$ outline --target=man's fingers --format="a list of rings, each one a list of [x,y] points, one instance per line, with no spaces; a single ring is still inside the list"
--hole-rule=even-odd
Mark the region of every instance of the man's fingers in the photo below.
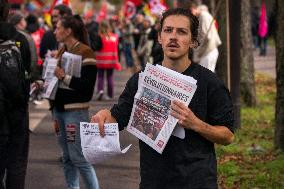
[[[105,120],[99,120],[98,124],[99,126],[100,134],[103,138],[105,135],[104,126]]]
[[[177,106],[179,108],[184,109],[182,108],[187,108],[187,106],[186,106],[181,102],[177,100],[173,100],[172,103],[172,105]]]

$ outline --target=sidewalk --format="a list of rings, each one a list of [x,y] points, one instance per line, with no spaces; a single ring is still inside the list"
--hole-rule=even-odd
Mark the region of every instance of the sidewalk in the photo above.
[[[254,52],[254,58],[255,64],[254,62],[255,67],[255,71],[258,72],[264,73],[269,75],[270,76],[275,79],[276,77],[276,69],[275,71],[276,65],[276,59],[275,48],[270,46],[268,46],[267,51],[267,55],[265,56],[259,56],[259,49],[256,49]]]

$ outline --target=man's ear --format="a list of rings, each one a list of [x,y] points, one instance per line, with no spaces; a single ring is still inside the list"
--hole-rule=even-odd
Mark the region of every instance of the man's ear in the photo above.
[[[198,42],[194,40],[194,42],[193,40],[191,44],[190,45],[191,50],[193,48],[197,48],[199,46]]]
[[[162,44],[161,35],[162,34],[158,33],[158,41],[160,45]]]
[[[71,28],[67,28],[66,32],[67,36],[71,35],[72,31]]]

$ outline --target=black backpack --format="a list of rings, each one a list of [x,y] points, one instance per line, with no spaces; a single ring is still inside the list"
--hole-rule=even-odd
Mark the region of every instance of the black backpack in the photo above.
[[[5,41],[0,41],[0,82],[3,84],[5,89],[5,93],[7,97],[11,103],[10,105],[13,107],[25,106],[27,103],[27,97],[25,77],[25,71],[24,67],[22,63],[20,50],[16,44],[16,42],[12,40],[7,40]]]

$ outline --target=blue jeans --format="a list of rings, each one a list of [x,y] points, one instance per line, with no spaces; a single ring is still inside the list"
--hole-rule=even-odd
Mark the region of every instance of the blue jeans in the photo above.
[[[86,161],[83,155],[81,146],[80,133],[80,122],[89,122],[89,115],[88,110],[76,110],[61,112],[59,112],[55,109],[53,109],[53,115],[54,119],[59,125],[59,129],[58,138],[59,144],[62,149],[63,153],[63,165],[65,178],[69,189],[79,189],[79,173],[80,173],[86,184],[85,184],[87,189],[99,189],[99,185],[95,171],[92,165]]]
[[[132,50],[130,49],[132,49],[132,45],[128,43],[124,43],[123,46],[123,50],[125,55],[126,63],[127,67],[130,68],[134,66],[134,62],[132,54]]]

